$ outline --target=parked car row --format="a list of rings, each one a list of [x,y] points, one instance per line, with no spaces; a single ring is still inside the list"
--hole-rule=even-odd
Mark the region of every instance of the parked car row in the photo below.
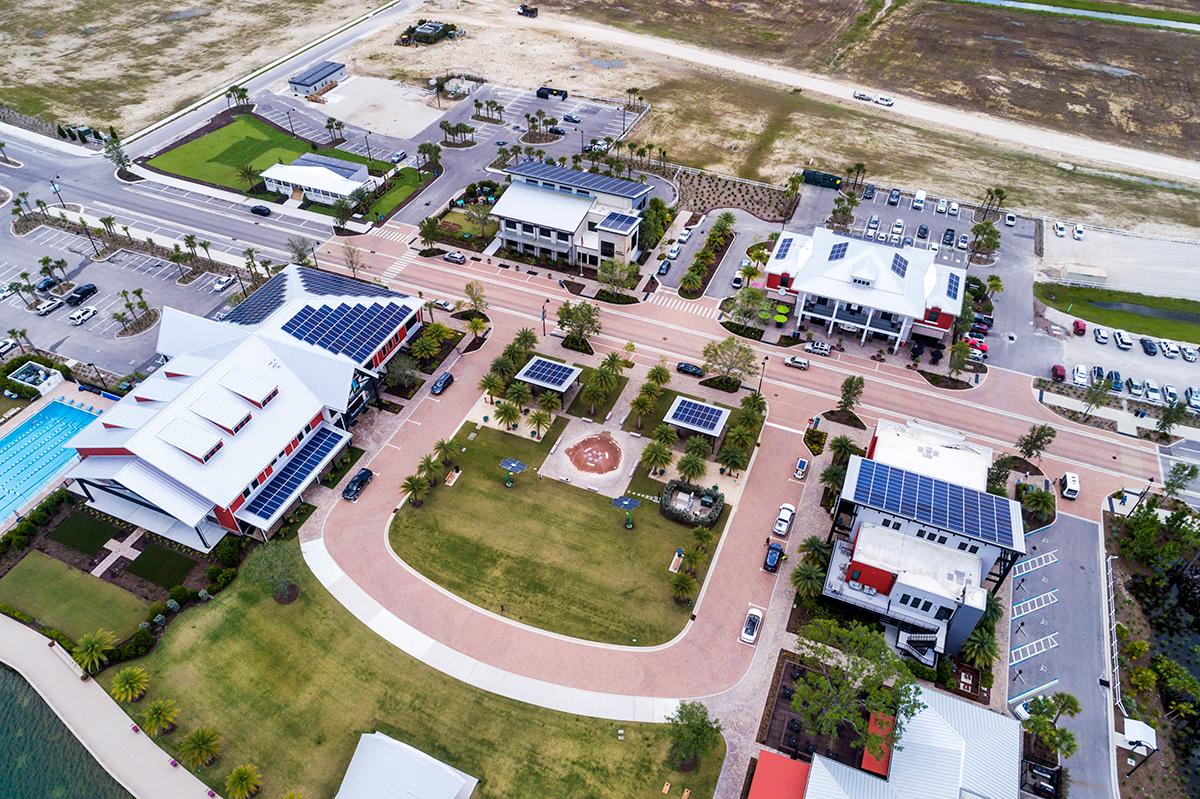
[[[1072,238],[1077,241],[1082,241],[1084,237],[1084,227],[1080,224],[1075,224],[1072,229]],[[1054,234],[1058,237],[1065,237],[1066,233],[1066,227],[1063,222],[1057,221],[1053,225]]]
[[[1160,353],[1167,359],[1181,358],[1188,362],[1196,362],[1200,356],[1196,348],[1185,344],[1179,344],[1167,339],[1154,339],[1145,335],[1138,340],[1144,353],[1150,357]],[[1115,330],[1110,334],[1105,327],[1095,326],[1093,330],[1093,337],[1096,343],[1106,345],[1111,340],[1120,350],[1130,350],[1133,345],[1133,338],[1125,331]],[[1079,336],[1084,336],[1088,327],[1084,321],[1076,319],[1073,323],[1073,332]]]
[[[1107,380],[1111,391],[1120,395],[1127,389],[1130,396],[1148,403],[1169,405],[1180,401],[1180,394],[1173,384],[1167,383],[1160,386],[1155,380],[1130,377],[1123,377],[1119,371],[1114,369],[1107,370],[1098,364],[1089,368],[1083,364],[1078,364],[1072,369],[1071,382],[1078,387],[1085,388]],[[1191,411],[1200,412],[1200,387],[1188,386],[1184,393],[1184,400]],[[1055,364],[1051,370],[1051,378],[1057,382],[1066,382],[1066,373],[1064,365]]]

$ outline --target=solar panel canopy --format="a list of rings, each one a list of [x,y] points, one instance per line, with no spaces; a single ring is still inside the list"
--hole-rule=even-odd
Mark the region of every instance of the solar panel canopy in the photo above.
[[[1021,522],[1016,503],[1009,499],[854,456],[842,496],[854,502],[991,544],[1023,550],[1023,544],[1016,545],[1014,531],[1019,529]]]
[[[328,427],[319,427],[282,468],[265,485],[246,507],[244,512],[269,520],[294,495],[345,436]]]
[[[580,368],[535,355],[516,375],[516,379],[542,387],[557,391],[563,391],[571,385],[581,372]]]
[[[726,409],[682,397],[676,399],[667,413],[666,420],[671,424],[695,431],[714,436],[719,435],[730,412]]]

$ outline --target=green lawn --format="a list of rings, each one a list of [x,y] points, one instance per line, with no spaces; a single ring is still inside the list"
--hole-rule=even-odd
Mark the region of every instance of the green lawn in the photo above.
[[[582,389],[577,393],[567,411],[571,415],[583,418],[589,418],[602,421],[612,409],[627,385],[629,380],[628,376],[622,375],[619,379],[617,387],[608,397],[605,401],[596,404],[593,414],[591,404],[584,399]],[[591,367],[573,364],[583,369],[577,380],[580,386],[586,385],[594,369]]]
[[[297,543],[283,544],[295,560],[300,596],[292,605],[278,605],[262,587],[239,578],[215,600],[190,609],[170,624],[155,650],[139,662],[150,672],[149,701],[164,695],[175,700],[181,709],[179,732],[157,739],[173,756],[187,732],[205,723],[214,726],[226,740],[218,763],[199,774],[214,789],[224,792],[223,779],[234,765],[254,761],[266,776],[260,799],[280,799],[290,789],[309,797],[333,797],[361,733],[380,730],[481,779],[474,799],[545,797],[611,797],[615,799],[654,799],[668,780],[675,798],[687,787],[695,799],[711,799],[724,753],[723,746],[704,759],[697,771],[682,775],[663,765],[668,743],[664,726],[599,720],[544,710],[483,692],[422,665],[370,631],[327,594],[301,562]],[[107,688],[115,671],[110,668],[99,678]],[[617,739],[617,729],[624,729],[624,742]],[[129,709],[141,712],[145,701]]]
[[[123,538],[126,534],[116,529],[108,524],[85,513],[77,512],[68,516],[47,535],[50,539],[73,548],[90,556],[94,556],[102,550],[105,543],[114,538]]]
[[[1200,14],[1180,9],[1170,9],[1097,0],[1032,0],[1038,4],[1056,7],[1085,10],[1181,22],[1200,23]]]
[[[441,218],[440,225],[442,230],[448,235],[458,238],[464,233],[469,233],[476,238],[491,239],[499,229],[499,223],[493,218],[489,218],[484,227],[484,234],[480,236],[478,224],[469,219],[463,211],[455,210],[449,210]]]
[[[1200,302],[1178,298],[1155,296],[1096,288],[1074,287],[1051,283],[1035,283],[1034,292],[1038,300],[1045,304],[1100,326],[1125,330],[1132,334],[1166,338],[1184,342],[1200,342]],[[1096,301],[1110,303],[1129,303],[1169,312],[1191,315],[1198,321],[1163,319],[1135,312],[1104,308],[1094,305]]]
[[[686,622],[690,608],[675,604],[669,591],[667,566],[675,549],[690,544],[690,528],[665,519],[650,502],[634,512],[636,530],[624,530],[624,514],[611,506],[611,499],[555,480],[538,478],[534,470],[544,460],[554,436],[541,443],[486,428],[479,430],[474,441],[466,440],[474,425],[459,430],[454,443],[468,450],[458,458],[464,472],[452,488],[438,486],[420,509],[405,505],[395,516],[389,537],[396,553],[425,576],[472,603],[533,626],[584,639],[621,644],[656,645],[674,637]],[[513,456],[531,467],[506,490],[498,461]]]
[[[196,561],[179,553],[158,544],[150,544],[127,568],[128,572],[169,590],[181,584],[195,565]]]
[[[0,580],[0,603],[8,604],[34,617],[44,624],[58,629],[75,639],[101,628],[109,629],[122,638],[131,635],[149,612],[149,604],[123,589],[80,571],[35,550],[30,552]]]
[[[399,171],[393,178],[393,184],[391,188],[374,202],[368,210],[367,217],[375,220],[377,214],[384,217],[390,213],[404,200],[420,188],[425,181],[426,173],[421,173],[414,169],[406,167]]]
[[[261,171],[276,163],[289,163],[302,154],[313,151],[308,143],[284,133],[253,115],[241,115],[228,124],[192,141],[174,148],[150,160],[150,166],[182,177],[205,181],[242,192],[247,188],[236,173],[239,166],[249,164]],[[321,147],[315,153],[357,163],[367,164],[375,171],[390,169],[391,165],[385,161],[373,160],[335,148]]]

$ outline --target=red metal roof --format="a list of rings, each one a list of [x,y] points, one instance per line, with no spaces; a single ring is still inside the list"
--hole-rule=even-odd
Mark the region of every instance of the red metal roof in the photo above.
[[[748,799],[804,799],[809,773],[809,764],[800,760],[794,760],[776,753],[764,750],[759,753],[758,760],[748,797]]]

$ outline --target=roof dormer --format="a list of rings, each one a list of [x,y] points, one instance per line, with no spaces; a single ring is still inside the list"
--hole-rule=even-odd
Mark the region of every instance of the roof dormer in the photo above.
[[[159,439],[175,447],[200,463],[207,463],[223,446],[223,439],[212,431],[185,419],[175,417],[157,433]]]

